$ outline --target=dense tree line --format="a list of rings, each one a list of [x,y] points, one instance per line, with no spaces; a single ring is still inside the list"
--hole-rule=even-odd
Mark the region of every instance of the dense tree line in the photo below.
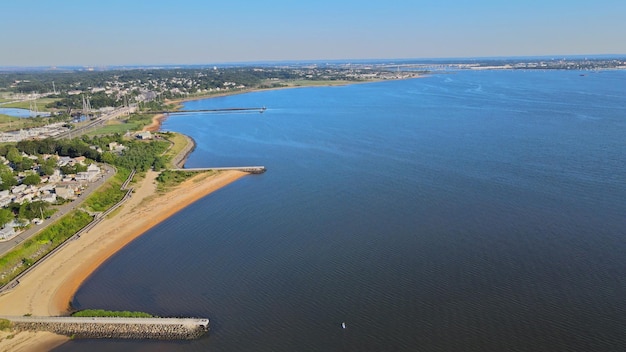
[[[46,105],[46,108],[62,109],[67,111],[83,109],[83,100],[84,94],[69,95],[66,93],[62,93],[55,96],[50,96],[60,99]],[[112,96],[107,95],[105,92],[98,92],[96,93],[88,93],[87,95],[92,109],[98,109],[104,107],[110,107],[120,106],[124,103],[122,100]]]
[[[14,166],[21,165],[20,169],[27,170],[33,167],[34,161],[29,158],[23,158],[21,152],[32,155],[50,154],[75,158],[81,156],[98,162],[102,162],[140,171],[145,171],[152,168],[159,170],[165,167],[167,159],[163,154],[169,145],[168,141],[124,141],[120,134],[110,136],[86,137],[69,140],[65,139],[59,140],[49,138],[41,140],[25,140],[18,142],[15,146],[7,145],[0,145],[0,155],[5,156]],[[115,142],[126,145],[126,149],[118,155],[107,150],[110,142]],[[40,159],[40,174],[50,174],[54,167],[53,162],[48,162]],[[74,173],[83,171],[84,166],[75,165],[72,169],[62,170],[66,173]],[[0,179],[4,180],[2,168],[0,170]],[[98,151],[98,147],[103,150],[102,154]]]
[[[125,88],[130,88],[130,82],[146,82],[150,80],[171,81],[175,79],[184,80],[193,80],[200,83],[200,89],[223,87],[224,82],[234,82],[251,87],[256,86],[264,80],[272,78],[287,79],[301,79],[311,72],[298,67],[244,66],[246,67],[222,67],[216,70],[211,67],[204,67],[149,69],[140,69],[93,71],[65,70],[45,71],[0,72],[0,87],[16,93],[52,92],[54,83],[55,89],[63,94],[71,90],[86,90],[97,87],[104,87],[112,82],[121,82]],[[184,87],[175,83],[170,83],[171,87]],[[159,87],[152,85],[146,87],[155,90]],[[337,72],[341,72],[345,69],[333,68]]]

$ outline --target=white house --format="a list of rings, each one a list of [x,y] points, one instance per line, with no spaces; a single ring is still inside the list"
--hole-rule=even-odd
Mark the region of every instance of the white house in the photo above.
[[[152,133],[151,135],[150,131],[143,131],[138,133],[137,132],[136,136],[138,139],[147,140],[152,139]]]
[[[0,197],[0,207],[5,207],[9,205],[12,201],[12,197],[8,196],[3,196],[5,197]]]
[[[45,194],[41,195],[40,199],[43,201],[50,203],[55,203],[57,199],[57,194],[53,193],[47,193],[49,194]]]
[[[16,186],[11,189],[11,192],[14,194],[19,194],[23,193],[27,186],[23,184]]]

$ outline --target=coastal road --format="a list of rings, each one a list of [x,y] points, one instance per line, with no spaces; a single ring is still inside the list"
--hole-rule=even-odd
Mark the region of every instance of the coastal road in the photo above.
[[[13,238],[11,240],[0,242],[0,255],[3,255],[11,250],[23,242],[32,237],[40,231],[58,220],[58,219],[80,206],[89,195],[101,186],[111,177],[115,174],[116,170],[111,166],[104,164],[102,166],[103,174],[96,182],[88,183],[85,189],[80,196],[71,202],[55,207],[58,211],[49,219],[45,219],[42,224],[37,225],[33,223],[32,227]]]

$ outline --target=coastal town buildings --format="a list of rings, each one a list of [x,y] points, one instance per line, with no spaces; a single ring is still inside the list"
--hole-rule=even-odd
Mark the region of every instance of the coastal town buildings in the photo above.
[[[71,200],[75,199],[80,192],[90,183],[97,181],[102,175],[102,171],[100,167],[94,163],[88,164],[86,170],[72,175],[63,175],[59,168],[67,165],[86,164],[87,160],[83,157],[72,158],[48,155],[43,158],[56,158],[57,167],[54,171],[52,175],[41,177],[41,183],[37,185],[27,185],[22,183],[5,190],[0,191],[0,207],[6,207],[13,203],[21,205],[27,202],[42,201],[51,204],[55,204],[59,199]],[[21,233],[23,226],[28,223],[17,221],[11,221],[0,228],[0,241],[5,241],[10,239]],[[38,165],[33,165],[33,171],[37,171]],[[6,164],[9,169],[11,164]],[[28,155],[25,157],[32,157]]]

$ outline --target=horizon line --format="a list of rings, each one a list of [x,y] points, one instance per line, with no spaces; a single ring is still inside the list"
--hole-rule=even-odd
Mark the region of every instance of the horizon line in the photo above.
[[[199,63],[137,63],[115,64],[68,64],[56,65],[52,64],[42,65],[31,65],[27,66],[19,65],[0,65],[0,69],[43,69],[66,68],[92,68],[123,67],[170,67],[193,66],[216,66],[220,65],[237,66],[244,66],[257,64],[261,64],[265,65],[272,64],[300,63],[304,64],[309,63],[371,63],[383,61],[431,61],[454,60],[486,60],[525,59],[547,59],[551,60],[572,59],[626,58],[626,54],[544,54],[540,55],[521,55],[499,56],[478,56],[456,57],[434,57],[412,58],[360,58],[338,59],[277,59],[261,60],[239,61],[223,61]]]

